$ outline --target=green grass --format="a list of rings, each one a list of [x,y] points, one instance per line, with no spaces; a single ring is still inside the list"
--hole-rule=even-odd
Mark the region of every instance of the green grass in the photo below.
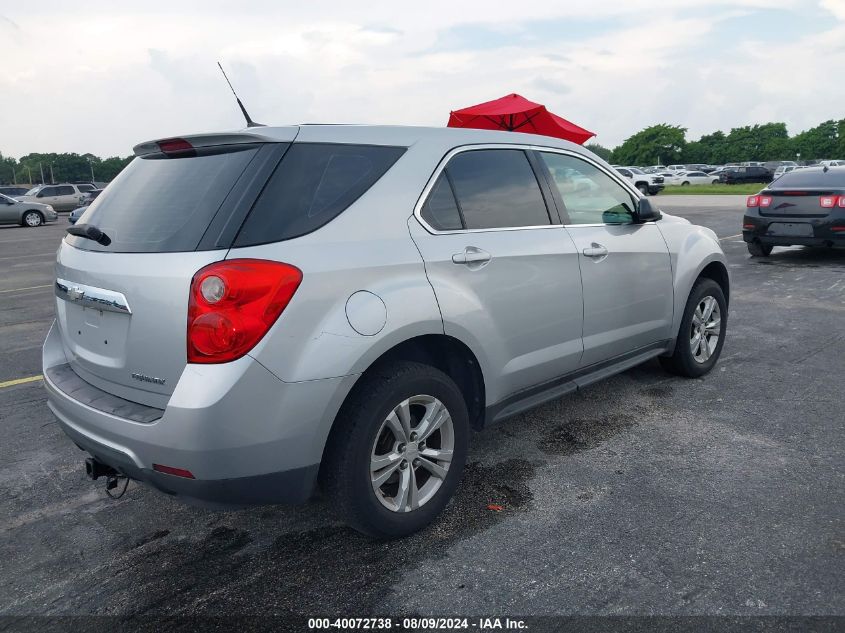
[[[749,184],[722,184],[700,185],[667,185],[660,195],[727,195],[725,194],[743,195],[756,194],[767,186],[761,183],[751,183]]]

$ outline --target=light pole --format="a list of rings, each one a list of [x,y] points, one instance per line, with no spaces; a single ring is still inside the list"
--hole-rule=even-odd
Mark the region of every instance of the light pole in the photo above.
[[[91,176],[91,183],[94,184],[95,179],[93,169],[93,164],[90,158],[91,157],[87,158],[89,165]]]

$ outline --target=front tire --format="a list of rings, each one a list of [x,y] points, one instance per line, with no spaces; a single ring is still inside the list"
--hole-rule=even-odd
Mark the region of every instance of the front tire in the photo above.
[[[640,183],[636,185],[636,187],[642,194],[646,196],[649,195],[649,189],[647,184],[643,183]]]
[[[343,520],[356,530],[376,539],[392,539],[412,534],[430,524],[447,505],[459,483],[466,459],[469,428],[467,408],[460,390],[448,375],[430,366],[414,362],[403,361],[384,365],[362,379],[341,408],[327,446],[320,478],[322,487]]]
[[[752,257],[768,257],[771,253],[773,249],[773,245],[765,245],[758,242],[747,242],[747,249],[749,253]]]
[[[688,299],[672,356],[659,358],[664,369],[676,375],[692,378],[700,377],[712,370],[719,358],[724,342],[728,313],[724,294],[720,286],[711,279],[702,278],[695,283]]]
[[[40,226],[44,223],[44,219],[40,212],[36,211],[27,211],[24,215],[22,219],[22,225],[29,227],[36,227]]]

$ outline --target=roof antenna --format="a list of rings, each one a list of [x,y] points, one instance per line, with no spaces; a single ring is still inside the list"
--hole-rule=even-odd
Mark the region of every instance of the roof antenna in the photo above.
[[[234,96],[235,96],[237,103],[247,123],[247,128],[258,127],[262,127],[265,125],[253,121],[239,98],[221,65],[218,60],[217,64],[221,71]]]

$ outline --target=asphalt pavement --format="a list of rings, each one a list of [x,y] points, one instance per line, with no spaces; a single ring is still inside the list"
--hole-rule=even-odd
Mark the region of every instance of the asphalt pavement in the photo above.
[[[777,249],[769,259],[750,259],[739,236],[743,198],[657,197],[658,206],[711,228],[723,239],[733,283],[727,339],[720,362],[709,376],[694,380],[670,377],[654,361],[472,436],[469,465],[458,495],[440,521],[420,534],[398,542],[374,543],[336,522],[324,500],[299,507],[264,507],[226,513],[191,507],[133,483],[118,502],[83,475],[83,454],[64,437],[47,407],[40,375],[40,345],[52,319],[52,264],[67,221],[36,229],[0,227],[0,552],[0,614],[215,615],[297,613],[308,615],[556,615],[845,615],[845,423],[845,252],[801,248]]]

